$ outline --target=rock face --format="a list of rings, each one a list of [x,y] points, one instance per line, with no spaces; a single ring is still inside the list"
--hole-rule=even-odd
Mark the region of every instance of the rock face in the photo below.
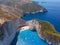
[[[40,25],[39,24],[37,20],[30,20],[26,22],[26,23],[32,31],[34,31],[38,30]]]
[[[27,3],[23,5],[20,7],[18,5],[19,10],[21,8],[22,9],[24,13],[34,13],[43,12],[47,12],[47,9],[46,9],[40,5],[36,3],[32,2],[28,3]]]
[[[37,31],[38,35],[42,40],[46,42],[50,45],[60,45],[60,33],[59,33],[55,30],[53,25],[46,21],[38,20],[29,20],[31,21],[27,21],[27,24],[33,32],[36,31]],[[35,29],[37,30],[32,30]]]
[[[6,12],[13,13],[16,15],[22,14],[27,13],[32,13],[43,12],[47,12],[47,10],[43,7],[40,5],[36,3],[31,1],[32,0],[3,0],[2,3],[0,3],[1,4],[3,5],[0,5],[1,9]],[[20,16],[21,16],[22,15],[20,15]]]
[[[18,33],[18,29],[22,26],[26,25],[25,24],[25,21],[22,20],[21,17],[22,16],[21,12],[19,12],[15,9],[11,7],[1,4],[0,5],[0,45],[10,45],[10,44],[14,38],[16,33],[17,31]],[[22,24],[22,22],[23,22],[23,23]],[[24,25],[23,24],[24,22]]]
[[[21,19],[21,17],[23,17],[23,14],[27,12],[26,10],[27,10],[27,8],[29,8],[28,12],[36,12],[38,10],[36,9],[37,7],[36,7],[36,4],[30,2],[30,0],[2,0],[0,1],[0,45],[10,45],[11,42],[12,42],[13,39],[13,40],[17,31],[20,31],[18,29],[21,28],[22,26],[25,26],[27,24],[25,23],[26,22]],[[34,23],[30,23],[33,24],[33,28],[37,25],[34,25],[35,24],[35,21],[34,20],[32,22],[34,22]],[[36,8],[34,10],[32,10],[33,9],[32,6]],[[39,7],[39,10],[41,7]],[[23,8],[25,6],[25,8]],[[18,8],[18,7],[20,7]],[[26,7],[28,7],[26,8]],[[30,2],[30,3],[29,3]],[[33,5],[32,4],[33,4]],[[26,5],[27,5],[27,6]],[[32,5],[32,6],[31,5]],[[22,7],[22,8],[21,8]],[[30,11],[29,11],[30,10]]]
[[[14,21],[12,22],[6,22],[3,24],[2,25],[1,27],[0,25],[0,33],[1,31],[0,36],[0,45],[9,45],[13,39],[15,35],[16,31],[16,29],[17,25],[15,28],[15,24],[16,25]],[[10,27],[9,28],[9,26],[10,26]]]
[[[10,45],[10,44],[14,38],[16,33],[16,32],[20,31],[18,29],[22,27],[20,26],[25,26],[20,22],[22,22],[26,23],[23,21],[18,19],[14,19],[14,20],[7,22],[6,22],[1,26],[0,27],[0,45]]]
[[[60,45],[60,33],[59,33],[53,28],[55,27],[48,22],[39,20],[38,19],[39,25],[40,25],[38,30],[37,31],[40,38],[45,41],[48,42],[49,45]]]
[[[2,4],[0,4],[0,10],[4,12],[5,13],[11,14],[11,15],[16,17],[19,18],[22,16],[23,16],[23,11],[21,10],[17,10],[19,9],[15,8]]]
[[[0,40],[2,41],[4,37],[4,33],[3,26],[0,26]]]

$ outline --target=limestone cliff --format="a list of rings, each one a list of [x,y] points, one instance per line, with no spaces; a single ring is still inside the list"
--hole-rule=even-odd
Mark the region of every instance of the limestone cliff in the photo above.
[[[19,13],[19,16],[17,12],[18,12],[18,11],[8,6],[1,4],[0,5],[0,45],[10,45],[10,44],[14,38],[16,33],[21,26],[23,26],[22,22],[26,23],[22,20],[21,19],[21,15],[20,14],[22,13]],[[20,26],[20,24],[21,24],[21,25]]]
[[[10,45],[10,44],[12,41],[14,39],[15,35],[19,28],[23,26],[25,26],[26,23],[25,23],[25,21],[20,18],[23,17],[23,15],[24,13],[29,12],[30,13],[30,12],[35,12],[39,10],[40,11],[41,10],[41,11],[44,11],[46,9],[42,7],[40,5],[34,3],[31,3],[30,0],[2,0],[0,1],[0,45]],[[35,8],[34,10],[33,8]],[[32,6],[34,6],[32,7]],[[39,7],[39,8],[38,7]],[[41,9],[42,8],[42,9]],[[32,9],[33,9],[33,10]],[[40,9],[40,10],[39,10]]]
[[[37,31],[40,38],[46,42],[50,43],[48,44],[51,45],[60,45],[60,33],[55,30],[54,26],[50,23],[46,21],[44,21],[38,20],[40,26],[39,27]]]

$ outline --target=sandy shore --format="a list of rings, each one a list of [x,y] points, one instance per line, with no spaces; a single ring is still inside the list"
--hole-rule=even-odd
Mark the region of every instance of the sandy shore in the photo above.
[[[30,26],[25,26],[21,28],[20,32],[24,31],[31,28],[28,27]]]

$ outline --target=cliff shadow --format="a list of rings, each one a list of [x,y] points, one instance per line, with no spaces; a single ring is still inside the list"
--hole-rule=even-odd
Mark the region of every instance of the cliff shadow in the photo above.
[[[15,34],[15,36],[10,45],[16,45],[18,39],[19,31]]]

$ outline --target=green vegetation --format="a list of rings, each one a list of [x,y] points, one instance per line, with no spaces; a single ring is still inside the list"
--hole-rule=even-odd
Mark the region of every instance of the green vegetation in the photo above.
[[[45,8],[37,4],[37,3],[32,2],[30,3],[25,4],[22,6],[18,6],[18,8],[22,9],[25,13],[28,12],[30,13],[35,12],[39,12],[40,10],[47,11]]]
[[[41,30],[46,33],[50,35],[60,37],[60,33],[57,32],[52,24],[46,21],[38,20],[38,21],[41,26]]]

